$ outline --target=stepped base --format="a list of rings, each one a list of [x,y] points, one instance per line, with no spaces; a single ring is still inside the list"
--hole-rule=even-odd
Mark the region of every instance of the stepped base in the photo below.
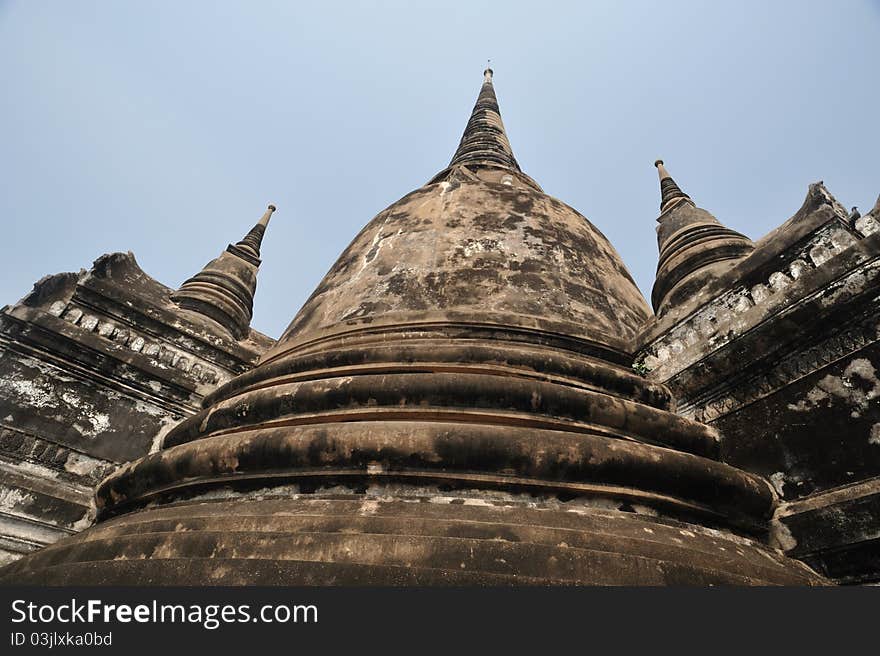
[[[820,585],[825,581],[806,567],[757,542],[730,533],[645,514],[600,508],[601,502],[519,502],[484,496],[395,496],[308,494],[273,498],[267,490],[234,498],[193,500],[151,508],[114,518],[1,569],[0,582],[52,585],[540,585]]]

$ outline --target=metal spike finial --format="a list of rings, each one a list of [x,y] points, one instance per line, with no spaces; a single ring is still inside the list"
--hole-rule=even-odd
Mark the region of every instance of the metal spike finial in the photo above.
[[[654,162],[654,166],[658,169],[658,173],[660,180],[671,177],[667,170],[665,168],[663,159],[658,159]]]
[[[273,204],[269,204],[266,211],[259,221],[259,223],[265,226],[268,225],[270,219],[272,215],[276,210],[276,206]]]
[[[276,208],[274,204],[268,204],[267,209],[258,222],[248,233],[243,239],[236,244],[238,247],[245,249],[254,257],[259,258],[261,243],[270,219]]]

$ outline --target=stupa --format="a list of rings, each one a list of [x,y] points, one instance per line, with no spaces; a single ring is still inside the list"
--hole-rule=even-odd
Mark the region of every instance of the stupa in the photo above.
[[[813,570],[768,545],[768,521],[777,497],[765,478],[720,462],[717,430],[676,413],[670,391],[633,370],[633,339],[652,314],[614,248],[593,224],[569,206],[547,194],[517,165],[501,119],[490,68],[486,70],[477,102],[451,164],[423,186],[383,210],[353,239],[277,342],[253,368],[207,395],[201,411],[172,428],[156,451],[121,467],[97,486],[97,524],[0,569],[1,581],[49,584],[378,584],[382,585],[611,584],[822,584]],[[215,292],[194,278],[177,292],[178,300],[204,312]],[[211,314],[242,331],[250,310]]]

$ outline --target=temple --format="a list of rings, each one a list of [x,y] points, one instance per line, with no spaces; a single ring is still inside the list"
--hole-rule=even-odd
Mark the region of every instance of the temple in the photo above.
[[[5,492],[3,515],[27,526],[62,524],[54,507],[19,501],[63,486],[85,456],[101,465],[75,482],[80,510],[94,482],[94,513],[63,525],[67,536],[0,568],[0,582],[51,584],[517,585],[522,584],[651,585],[817,585],[879,581],[880,550],[880,353],[880,229],[878,208],[854,221],[820,184],[811,186],[804,206],[776,231],[756,242],[725,226],[683,192],[658,159],[662,207],[657,226],[659,261],[650,309],[614,248],[589,219],[543,191],[517,164],[503,124],[489,68],[463,136],[447,168],[373,218],[346,248],[276,343],[249,328],[261,240],[273,206],[249,234],[173,292],[146,277],[129,256],[107,256],[93,271],[40,282],[30,296],[3,312],[2,336],[12,364],[1,444],[28,439],[73,452],[40,464],[38,450],[2,451],[3,466],[21,477]],[[65,399],[66,358],[76,360],[79,395],[108,417],[90,425],[90,438],[45,423],[56,411],[23,391],[52,380],[54,398]],[[148,401],[159,408],[138,431],[123,413]],[[83,401],[70,405],[67,427],[95,414]],[[146,343],[154,354],[174,351],[154,374]],[[96,352],[92,368],[78,361],[85,345]],[[96,283],[110,310],[90,292]]]

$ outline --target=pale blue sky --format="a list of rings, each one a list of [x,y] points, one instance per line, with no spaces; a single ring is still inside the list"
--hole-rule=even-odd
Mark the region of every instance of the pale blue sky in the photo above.
[[[87,267],[102,252],[132,250],[146,272],[173,288],[247,231],[271,201],[279,207],[266,237],[253,326],[274,337],[279,335],[344,247],[376,213],[444,168],[454,151],[478,91],[486,59],[491,57],[504,121],[518,161],[546,190],[588,216],[610,239],[648,296],[657,260],[654,228],[659,196],[653,160],[662,156],[674,177],[695,200],[729,226],[757,238],[783,222],[799,208],[810,182],[822,179],[841,203],[868,211],[880,192],[880,2],[875,1],[601,2],[352,2],[32,1],[0,2],[0,156],[3,276],[0,280],[0,304],[15,302],[44,274]]]

